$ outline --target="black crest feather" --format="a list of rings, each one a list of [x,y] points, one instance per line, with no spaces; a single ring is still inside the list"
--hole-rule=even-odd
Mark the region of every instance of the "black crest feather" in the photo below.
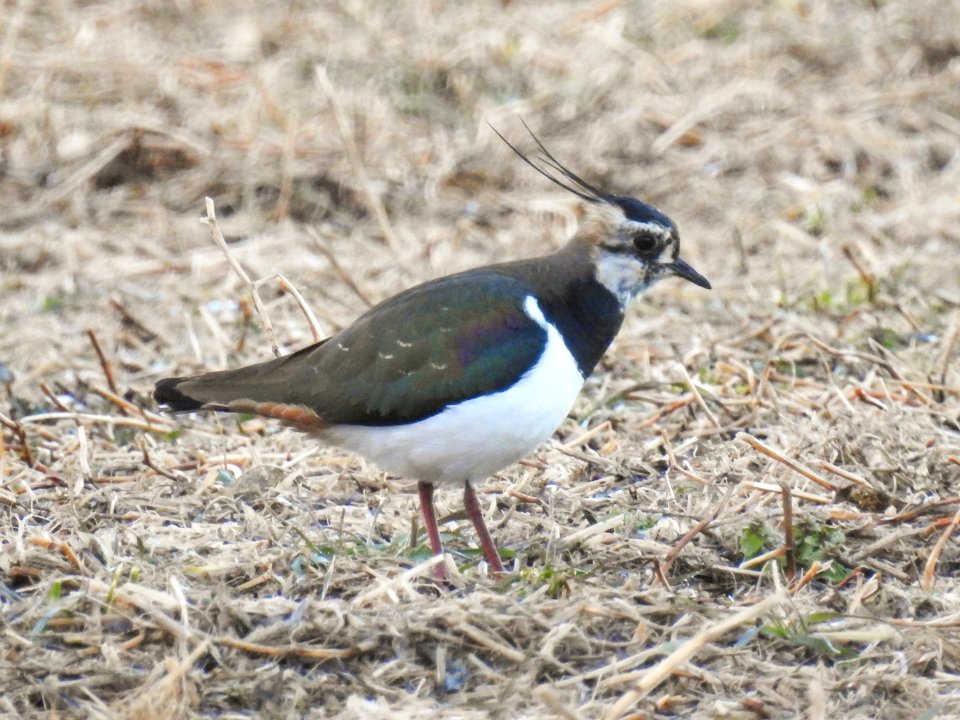
[[[612,202],[612,196],[608,193],[587,182],[563,165],[544,145],[521,117],[521,122],[542,153],[533,161],[504,137],[492,124],[488,123],[496,135],[519,157],[527,164],[550,181],[586,201],[592,203]],[[559,173],[567,182],[557,177],[554,173]]]
[[[675,228],[672,220],[654,207],[631,197],[615,195],[589,183],[563,165],[545,146],[522,118],[520,120],[541,153],[533,159],[524,154],[501,134],[492,124],[488,123],[497,136],[519,157],[527,164],[550,181],[586,201],[595,204],[603,203],[619,207],[628,219],[641,223],[656,223],[665,228]]]

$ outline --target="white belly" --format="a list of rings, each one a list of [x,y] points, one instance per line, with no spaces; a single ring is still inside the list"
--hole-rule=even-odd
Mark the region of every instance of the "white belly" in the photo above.
[[[478,482],[526,455],[551,436],[567,415],[584,382],[576,363],[557,330],[547,322],[535,299],[527,296],[523,305],[527,315],[547,331],[547,342],[544,353],[535,365],[512,386],[502,392],[462,402],[424,420],[400,426],[378,427],[347,425],[321,431],[320,438],[363,455],[388,471],[413,479],[439,484],[461,485],[465,481]]]

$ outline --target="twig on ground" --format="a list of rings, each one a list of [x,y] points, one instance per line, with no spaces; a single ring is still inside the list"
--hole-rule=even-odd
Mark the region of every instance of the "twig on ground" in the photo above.
[[[212,198],[206,196],[205,200],[206,210],[206,220],[214,243],[222,250],[229,264],[244,284],[253,299],[255,310],[268,337],[273,354],[278,357],[281,355],[273,327],[256,287],[240,264],[232,254],[217,223],[214,202]]]
[[[555,691],[548,686],[544,685],[540,685],[534,689],[533,695],[548,709],[558,716],[567,720],[580,720],[583,716],[574,709],[565,704]]]
[[[123,323],[129,326],[146,342],[157,342],[162,345],[167,344],[162,337],[144,325],[140,320],[133,316],[125,306],[115,298],[112,298],[108,301],[112,308],[120,314]]]
[[[498,638],[494,638],[489,634],[469,623],[464,618],[450,626],[452,630],[461,633],[488,650],[497,654],[512,662],[519,664],[526,660],[526,654],[507,645]]]
[[[820,461],[819,467],[825,470],[867,489],[875,491],[871,484],[865,479],[860,476],[850,472],[831,463],[824,461]]]
[[[786,563],[786,577],[790,582],[795,578],[797,573],[796,552],[793,527],[793,513],[791,489],[788,483],[780,482],[782,493],[783,517],[784,544]]]
[[[445,555],[436,555],[398,575],[387,578],[355,598],[352,603],[357,606],[361,606],[379,598],[385,594],[396,597],[396,591],[404,588],[409,589],[411,580],[426,575],[436,566],[445,562]]]
[[[168,421],[161,415],[151,412],[123,398],[118,395],[98,386],[91,386],[90,391],[106,400],[116,406],[121,412],[133,414],[139,414],[145,421],[149,423],[153,422],[162,424]],[[64,410],[68,411],[70,410],[64,407]]]
[[[49,413],[40,413],[24,417],[21,422],[25,424],[33,425],[45,422],[61,420],[71,420],[77,422],[83,421],[111,425],[133,427],[154,433],[165,433],[171,431],[171,426],[167,423],[162,427],[143,420],[139,418],[132,417],[74,412],[51,412]]]
[[[824,563],[814,560],[804,574],[793,583],[790,588],[790,592],[794,597],[804,587],[810,583],[819,573],[831,567],[833,563],[831,560]]]
[[[701,407],[715,428],[720,429],[722,426],[718,419],[706,403],[684,364],[679,362],[675,365],[678,368],[696,401]]]
[[[687,532],[667,555],[664,559],[661,565],[661,571],[664,576],[668,575],[673,564],[684,547],[695,537],[706,529],[710,524],[716,520],[723,511],[736,490],[736,484],[730,484],[725,493],[710,516],[701,520]]]
[[[951,497],[923,504],[912,509],[901,512],[892,517],[878,519],[877,525],[890,525],[914,520],[918,517],[936,512],[938,508],[948,505],[960,503],[960,497]]]
[[[706,627],[650,669],[646,673],[629,691],[622,695],[604,715],[604,720],[619,720],[626,712],[663,682],[682,665],[689,661],[708,645],[738,626],[753,622],[784,602],[784,597],[780,592],[773,596],[739,612],[713,625]]]
[[[947,526],[930,552],[929,556],[925,564],[921,580],[921,587],[928,592],[932,591],[935,581],[935,571],[945,545],[948,539],[952,536],[960,522],[960,509],[958,509],[948,526]]]
[[[758,566],[765,565],[768,561],[785,557],[786,553],[786,546],[781,546],[772,550],[753,557],[743,561],[738,567],[741,569],[747,569]]]
[[[179,483],[184,480],[183,476],[179,476],[176,474],[158,466],[152,460],[149,454],[145,440],[140,436],[137,443],[142,453],[144,465],[153,470],[162,476]]]
[[[109,388],[114,395],[119,395],[111,364],[104,353],[93,328],[88,328],[86,332],[91,343],[97,355]],[[120,412],[125,412],[122,408]]]
[[[315,660],[344,659],[357,654],[358,650],[350,648],[344,649],[319,647],[315,645],[294,645],[272,646],[222,636],[214,639],[217,644],[251,654],[277,658],[290,657],[297,657]]]
[[[64,412],[71,412],[70,408],[64,404],[48,386],[43,382],[38,383],[38,388],[57,410]]]
[[[742,481],[738,487],[769,493],[773,493],[779,495],[783,493],[780,485],[769,483],[762,483],[750,481]],[[798,490],[793,490],[792,495],[796,498],[821,504],[830,504],[834,502],[834,498],[825,497]]]
[[[876,298],[876,282],[874,276],[866,270],[864,265],[857,256],[853,249],[850,245],[845,243],[841,248],[841,252],[854,267],[859,275],[862,282],[866,285],[867,289],[868,301],[872,303]]]
[[[734,439],[746,443],[759,452],[781,463],[826,489],[835,492],[837,488],[825,478],[797,462],[785,456],[780,452],[769,446],[745,432],[740,432]]]
[[[612,425],[609,420],[597,424],[592,428],[579,435],[570,441],[559,446],[567,450],[572,450],[588,442],[593,438],[600,433],[611,429]]]
[[[960,311],[954,311],[948,330],[944,338],[942,353],[940,361],[939,381],[940,385],[946,386],[948,373],[957,343],[960,338]],[[943,402],[945,398],[945,394],[942,390],[936,393],[936,397],[939,402]]]
[[[259,287],[262,284],[270,281],[276,279],[283,290],[291,295],[305,316],[309,325],[314,343],[327,336],[313,311],[297,288],[282,274],[276,274],[271,276],[257,280],[254,284]]]
[[[625,521],[627,517],[623,514],[619,514],[601,522],[591,524],[558,539],[558,546],[561,548],[569,548],[578,543],[580,543],[596,535],[605,533],[621,526]]]
[[[83,573],[84,569],[80,559],[70,545],[64,542],[59,542],[40,537],[33,537],[28,540],[33,545],[47,549],[55,549],[64,557],[77,572]]]
[[[687,478],[708,487],[712,482],[688,470],[678,464],[673,448],[670,442],[668,432],[664,429],[660,427],[660,432],[663,444],[668,456],[668,460],[671,468],[675,470]]]
[[[27,439],[26,431],[20,423],[0,414],[0,423],[9,429],[14,432],[20,442],[21,448],[21,455],[26,465],[30,467],[35,467],[35,463]]]
[[[673,402],[666,406],[654,412],[646,418],[638,423],[634,427],[638,430],[640,430],[653,425],[664,417],[691,404],[695,400],[692,392],[691,395]]]

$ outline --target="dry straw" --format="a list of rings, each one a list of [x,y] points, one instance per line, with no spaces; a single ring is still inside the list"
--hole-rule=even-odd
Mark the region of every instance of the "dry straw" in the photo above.
[[[203,3],[12,4],[0,32],[0,324],[0,716],[23,717],[651,718],[903,718],[960,716],[960,613],[957,536],[960,501],[960,67],[958,3],[425,3],[231,4]],[[556,248],[577,222],[577,205],[518,163],[485,124],[523,143],[521,115],[560,159],[593,183],[655,203],[679,222],[685,256],[715,285],[711,293],[665,281],[640,302],[554,442],[484,485],[480,496],[499,546],[510,551],[508,580],[487,577],[453,493],[437,497],[449,557],[432,560],[416,527],[415,489],[356,458],[255,418],[161,416],[148,396],[156,378],[266,359],[349,323],[373,303],[429,277]],[[450,580],[439,587],[430,570],[441,561]]]

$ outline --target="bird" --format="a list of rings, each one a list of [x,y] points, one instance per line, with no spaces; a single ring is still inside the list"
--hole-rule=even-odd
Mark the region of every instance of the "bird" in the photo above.
[[[204,411],[251,413],[278,420],[323,442],[363,455],[382,469],[417,482],[422,517],[433,555],[444,553],[434,506],[434,488],[462,487],[465,510],[474,527],[491,575],[506,573],[498,549],[484,521],[475,486],[533,451],[551,437],[567,416],[585,382],[618,333],[630,303],[661,278],[676,276],[708,290],[712,284],[681,257],[677,224],[661,211],[631,196],[617,195],[586,181],[558,161],[524,122],[538,153],[529,157],[490,127],[521,160],[556,185],[583,201],[582,215],[575,234],[556,251],[537,257],[493,264],[426,281],[378,303],[338,333],[290,354],[239,368],[158,380],[152,395],[164,410],[178,413]]]

